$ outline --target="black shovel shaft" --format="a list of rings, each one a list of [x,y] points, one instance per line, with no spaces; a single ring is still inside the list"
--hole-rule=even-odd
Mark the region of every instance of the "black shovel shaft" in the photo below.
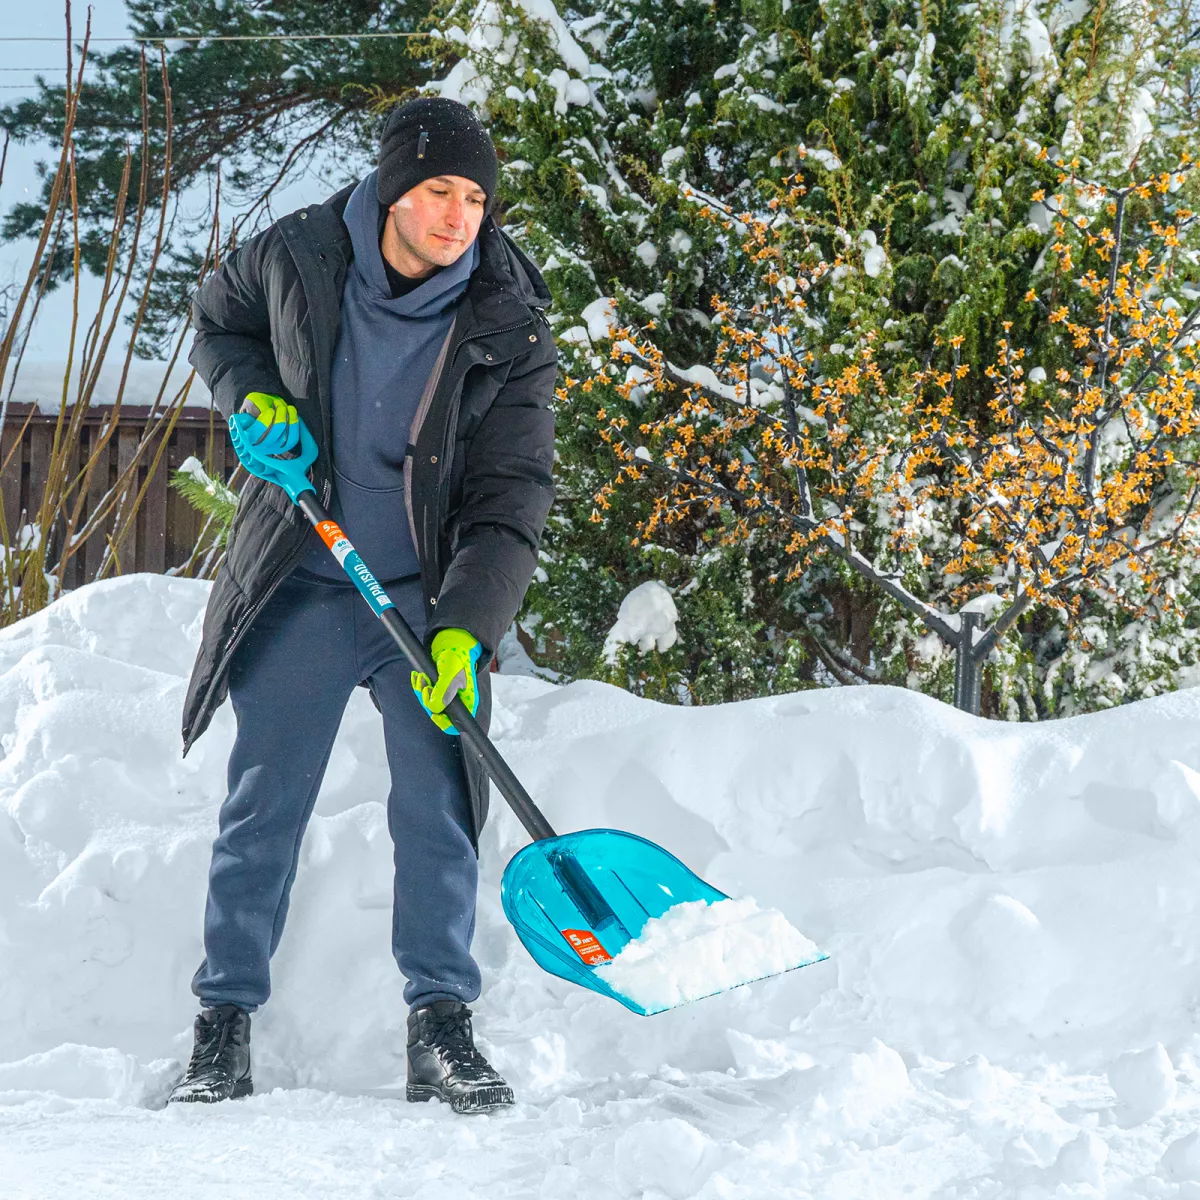
[[[446,707],[445,712],[471,753],[475,754],[530,836],[536,841],[556,837],[555,832],[514,773],[462,701],[456,696]],[[378,614],[382,623],[408,659],[414,669],[434,680],[438,677],[436,666],[421,640],[396,608],[391,607]],[[297,498],[296,503],[314,526],[332,519],[312,491],[305,491]]]

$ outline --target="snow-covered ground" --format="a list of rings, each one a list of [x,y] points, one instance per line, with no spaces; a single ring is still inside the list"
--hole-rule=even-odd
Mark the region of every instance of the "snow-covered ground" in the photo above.
[[[381,803],[387,778],[377,716],[363,692],[352,701],[309,834],[286,935],[274,967],[275,997],[254,1022],[256,1096],[242,1103],[164,1110],[163,1096],[188,1049],[206,870],[233,723],[226,708],[186,761],[179,758],[178,716],[207,590],[199,582],[140,575],[87,587],[0,636],[0,1188],[4,1200],[252,1197],[605,1200],[930,1197],[1200,1197],[1200,963],[1200,690],[1036,727],[974,721],[920,696],[883,688],[835,689],[703,710],[661,707],[594,683],[557,687],[521,676],[498,679],[497,740],[559,829],[614,825],[660,841],[721,889],[777,908],[833,957],[801,971],[647,1019],[537,971],[502,918],[498,877],[524,835],[498,803],[484,840],[478,950],[486,981],[477,1021],[486,1050],[518,1090],[516,1110],[471,1119],[403,1101],[402,988],[389,954],[390,851]]]

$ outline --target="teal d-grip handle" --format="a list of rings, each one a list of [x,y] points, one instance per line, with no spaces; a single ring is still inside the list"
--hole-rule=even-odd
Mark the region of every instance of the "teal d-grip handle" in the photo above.
[[[257,424],[257,408],[244,406],[242,411],[231,416],[228,425],[231,439],[239,460],[248,472],[257,477],[280,486],[295,504],[302,493],[316,490],[306,474],[317,458],[318,446],[302,419],[298,422],[300,439],[299,451],[291,457],[277,457],[261,453],[254,444],[251,428]]]

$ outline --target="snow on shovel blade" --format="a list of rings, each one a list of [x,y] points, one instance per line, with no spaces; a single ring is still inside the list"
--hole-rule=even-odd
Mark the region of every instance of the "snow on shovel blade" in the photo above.
[[[525,847],[509,863],[502,880],[503,911],[533,958],[545,971],[614,999],[640,1015],[652,1015],[691,1001],[823,960],[828,957],[774,910],[760,910],[752,900],[733,900],[701,879],[666,850],[634,834],[597,828],[539,840]]]

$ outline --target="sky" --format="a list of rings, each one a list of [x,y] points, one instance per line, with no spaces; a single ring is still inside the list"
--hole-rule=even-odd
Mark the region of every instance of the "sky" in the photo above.
[[[60,5],[19,4],[14,0],[0,4],[0,105],[34,93],[38,74],[51,78],[65,71],[64,8]],[[63,286],[44,300],[11,399],[37,401],[42,408],[54,407],[60,402],[72,303],[72,288]],[[10,145],[0,189],[0,213],[41,192],[35,164],[50,159],[56,148],[46,145]],[[129,36],[124,0],[97,0],[91,5],[93,46],[111,50],[113,45],[99,40]],[[14,279],[21,286],[27,276],[34,248],[32,239],[0,244],[0,287]],[[315,176],[296,181],[279,194],[273,210],[279,214],[322,198],[328,189]],[[148,401],[157,390],[163,373],[157,365],[135,362],[125,400],[136,404]],[[81,281],[81,327],[85,327],[100,295],[100,282],[86,273]],[[109,367],[102,376],[95,403],[112,402],[104,389],[119,373],[121,354],[109,353]],[[87,16],[86,5],[75,4],[71,11],[76,44],[82,37]],[[199,206],[207,202],[207,189],[199,188],[193,201]],[[207,393],[201,386],[190,400],[207,404]],[[0,394],[7,392],[10,380],[4,380]],[[181,383],[187,371],[172,378]],[[52,39],[45,41],[3,39]]]
[[[49,38],[53,41],[0,41],[0,103],[9,104],[34,91],[37,74],[50,78],[65,71],[65,6],[53,4],[43,5],[8,3],[0,17],[0,39]],[[47,159],[53,149],[47,146],[10,144],[4,175],[0,183],[0,210],[7,211],[14,205],[39,194],[41,184],[36,173],[36,162]],[[69,324],[71,303],[69,289],[59,288],[59,294],[47,298],[27,352],[27,363],[64,361],[63,330]],[[92,6],[93,37],[121,37],[128,33],[123,0],[95,0]],[[30,265],[34,242],[25,241],[14,244],[0,243],[0,285],[13,279],[22,284]],[[74,5],[72,19],[76,36],[81,38],[86,21],[86,7]],[[84,298],[94,300],[99,295],[98,283],[89,279],[83,287]]]

